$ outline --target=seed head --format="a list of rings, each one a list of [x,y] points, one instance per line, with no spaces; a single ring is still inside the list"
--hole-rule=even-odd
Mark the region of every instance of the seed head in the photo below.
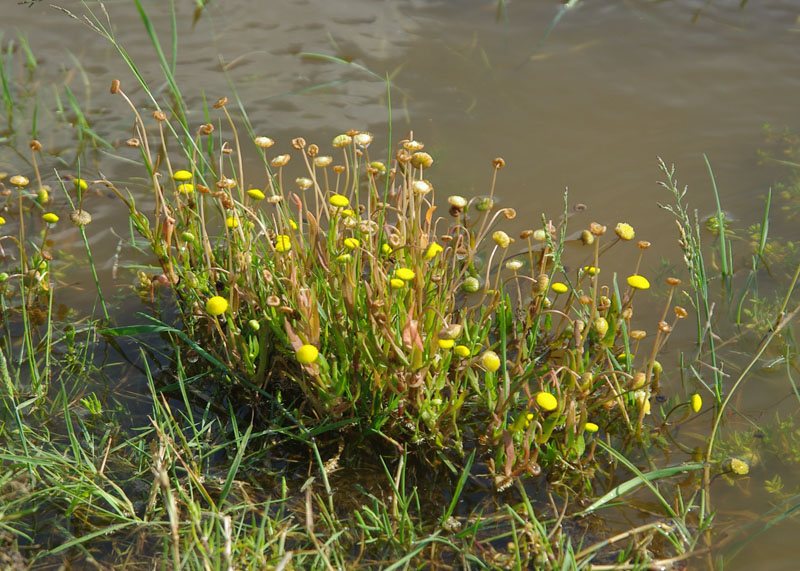
[[[9,178],[9,183],[17,187],[22,188],[27,186],[30,182],[28,178],[23,175],[14,175]]]
[[[291,160],[291,156],[287,154],[283,154],[275,157],[270,161],[270,166],[277,168],[285,166]]]
[[[403,144],[404,149],[411,153],[415,152],[420,151],[424,148],[424,144],[421,142],[413,140],[405,141]]]
[[[505,267],[509,270],[515,272],[522,268],[523,262],[517,259],[513,259],[506,262]]]
[[[498,230],[493,233],[492,238],[497,245],[502,248],[506,248],[511,244],[511,240],[507,233],[503,231]]]
[[[295,180],[295,182],[300,189],[305,190],[309,188],[313,185],[313,181],[310,179],[306,177],[300,177]]]
[[[227,96],[222,96],[215,102],[213,106],[215,109],[219,109],[223,107],[227,104],[228,100]]]
[[[642,330],[632,330],[630,333],[631,338],[635,340],[640,340],[646,337],[646,331]]]
[[[658,326],[659,331],[663,333],[667,334],[671,333],[672,329],[671,325],[665,321],[659,321]]]
[[[505,167],[505,163],[504,159],[500,157],[495,157],[492,162],[493,166],[497,171]]]
[[[646,379],[646,374],[643,372],[638,372],[634,374],[632,385],[632,389],[641,389],[645,385]]]
[[[31,140],[29,143],[29,148],[33,151],[38,151],[42,149],[42,144],[37,140]]]
[[[82,209],[78,209],[73,211],[70,215],[70,219],[73,224],[77,226],[84,226],[92,222],[92,218],[90,213]]]
[[[425,195],[431,192],[433,188],[429,182],[424,180],[417,180],[412,183],[411,187],[414,192],[419,195]]]
[[[450,195],[447,200],[449,204],[453,207],[460,209],[465,208],[467,204],[467,200],[463,197],[459,195]]]
[[[644,240],[640,240],[637,244],[638,247],[643,250],[647,249],[651,246],[650,242]]]
[[[118,79],[113,79],[111,83],[110,92],[112,94],[118,94],[120,90],[121,86],[120,80]]]
[[[330,165],[332,161],[332,157],[328,156],[318,156],[314,158],[314,165],[321,168],[326,167]]]
[[[140,143],[139,139],[135,138],[131,138],[127,140],[126,141],[126,146],[133,147],[139,147]]]
[[[425,152],[414,152],[411,157],[411,163],[415,168],[426,169],[431,167],[434,161],[431,155]]]
[[[608,331],[609,327],[607,320],[603,317],[599,317],[595,319],[593,326],[595,330],[601,338],[605,336]]]
[[[304,138],[299,137],[297,138],[292,139],[291,144],[292,148],[296,150],[301,150],[305,148],[306,146],[306,142]]]
[[[526,229],[528,230],[523,230],[519,235],[521,240],[526,240],[531,237],[535,235],[535,231],[534,230]]]
[[[160,110],[157,110],[153,112],[153,116],[157,121],[161,122],[165,121],[167,117],[164,111]]]
[[[581,232],[581,236],[580,238],[581,240],[584,245],[590,245],[594,243],[595,237],[589,230],[584,230]]]
[[[502,214],[506,220],[512,220],[517,217],[516,216],[516,210],[512,208],[505,208],[501,210]]]
[[[595,236],[599,236],[603,235],[606,231],[607,227],[596,222],[591,222],[589,228],[590,233]]]
[[[480,283],[478,279],[474,277],[470,276],[465,279],[461,287],[465,292],[469,293],[473,293],[477,292],[480,288]]]
[[[684,308],[680,306],[675,306],[674,308],[674,312],[677,319],[683,319],[687,317],[688,313],[685,308]]]
[[[359,147],[363,148],[367,148],[371,143],[373,139],[373,135],[368,132],[362,132],[353,136],[353,140]]]
[[[673,277],[668,277],[666,280],[669,285],[674,287],[679,285],[682,283],[680,279]]]
[[[258,136],[253,140],[257,147],[263,148],[267,148],[271,147],[276,143],[271,138],[264,136]]]
[[[340,134],[335,137],[332,142],[332,146],[335,148],[342,148],[348,146],[352,141],[352,137],[347,134]]]
[[[201,134],[207,136],[212,134],[214,132],[215,128],[213,124],[208,123],[206,124],[202,124],[199,128],[200,135]]]
[[[541,242],[545,242],[547,235],[544,229],[538,229],[533,232],[533,236],[534,240]]]

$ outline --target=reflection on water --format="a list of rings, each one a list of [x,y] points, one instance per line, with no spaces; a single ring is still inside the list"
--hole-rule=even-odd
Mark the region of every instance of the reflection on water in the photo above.
[[[538,223],[543,213],[556,219],[563,210],[563,191],[568,188],[570,203],[586,203],[587,211],[573,218],[576,229],[591,220],[633,222],[638,236],[654,243],[651,269],[660,254],[679,261],[672,220],[655,204],[668,198],[657,190],[656,156],[677,164],[681,181],[690,185],[689,203],[704,216],[713,210],[713,197],[701,153],[711,159],[726,211],[744,227],[761,219],[762,199],[773,175],[755,164],[762,123],[800,125],[800,109],[797,105],[800,58],[797,2],[739,2],[671,1],[573,2],[537,50],[537,45],[564,6],[556,1],[529,2],[321,0],[261,2],[230,0],[211,4],[196,17],[194,1],[177,1],[179,36],[176,76],[186,98],[190,124],[204,123],[203,103],[236,90],[257,132],[278,140],[275,153],[287,151],[291,137],[302,136],[325,147],[336,133],[350,128],[371,129],[384,142],[389,132],[386,78],[391,82],[392,139],[412,128],[438,161],[430,176],[441,194],[479,195],[489,188],[491,158],[501,155],[506,161],[497,192],[501,203],[517,208],[516,231]],[[133,124],[126,110],[107,94],[111,78],[119,77],[140,106],[148,103],[114,49],[85,25],[40,2],[30,7],[8,3],[3,9],[2,33],[5,46],[18,33],[26,36],[39,65],[31,95],[38,104],[38,138],[60,162],[63,173],[122,180],[133,193],[141,170],[123,144]],[[105,288],[133,283],[131,271],[112,276],[114,267],[149,263],[147,257],[119,244],[130,237],[124,212],[117,200],[99,192],[86,198],[95,220],[88,233]],[[117,38],[156,90],[165,90],[157,58],[131,3],[108,3]],[[732,563],[743,568],[763,557],[791,560],[799,554],[786,524],[773,530]],[[79,115],[68,105],[67,85],[91,128],[117,151],[99,144],[88,163],[76,164],[74,151]],[[24,166],[31,120],[16,117],[18,139],[0,147],[0,172]],[[730,509],[763,513],[767,499],[732,488]],[[168,50],[169,3],[160,2],[146,6]],[[64,226],[52,235],[64,251],[79,256],[83,249],[76,229]],[[775,394],[764,391],[742,407],[748,413],[776,404],[787,387],[776,382]],[[92,292],[91,278],[77,271],[64,280]],[[85,10],[78,0],[66,0],[59,5],[80,18]],[[61,294],[79,300],[86,294],[74,289]],[[57,189],[55,173],[45,173],[46,182]]]

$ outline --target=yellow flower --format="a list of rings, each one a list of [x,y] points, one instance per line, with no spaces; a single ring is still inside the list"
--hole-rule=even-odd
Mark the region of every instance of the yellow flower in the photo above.
[[[346,134],[340,134],[333,139],[332,146],[336,148],[342,148],[348,146],[352,141],[352,137]]]
[[[438,254],[443,251],[443,247],[436,243],[431,243],[426,250],[423,256],[424,260],[430,260]]]
[[[555,396],[548,392],[542,391],[544,392],[539,392],[536,396],[536,402],[539,407],[546,411],[552,411],[558,408],[558,402]]]
[[[178,191],[183,194],[190,194],[194,192],[195,188],[193,184],[189,183],[183,183],[178,186]]]
[[[397,278],[391,278],[390,280],[390,284],[392,288],[397,289],[404,287],[406,282],[404,280]]]
[[[235,217],[231,216],[226,218],[226,226],[231,229],[238,227],[239,224],[237,219]]]
[[[438,346],[442,349],[450,349],[454,347],[455,341],[451,339],[438,339]]]
[[[73,182],[74,182],[75,187],[81,191],[85,191],[88,187],[88,183],[84,180],[79,178],[75,178]]]
[[[250,189],[246,192],[252,199],[257,200],[262,200],[265,198],[265,194],[259,189]]]
[[[55,213],[49,212],[42,215],[42,219],[47,223],[53,224],[57,222],[58,222],[59,218]]]
[[[0,217],[0,225],[2,225],[6,224],[6,220],[1,216]]]
[[[384,243],[381,247],[381,249],[382,253],[387,255],[391,253],[392,251],[391,245],[390,247],[389,244]]]
[[[494,351],[488,350],[481,355],[480,361],[482,365],[487,371],[494,372],[499,369],[501,364],[500,359]]]
[[[341,214],[348,217],[355,218],[356,216],[354,210],[348,208],[341,211]]]
[[[348,262],[352,260],[352,255],[348,253],[347,253],[339,255],[335,259],[336,261],[341,263]]]
[[[302,364],[308,364],[312,363],[318,359],[319,353],[318,349],[314,346],[309,344],[305,344],[297,350],[296,355],[298,361]]]
[[[296,230],[298,229],[298,225],[297,224],[294,220],[290,219],[289,221],[289,225],[292,230]]]
[[[592,276],[596,275],[600,270],[596,267],[592,266],[584,266],[583,269],[586,273]]]
[[[593,433],[598,431],[599,430],[599,426],[595,423],[591,422],[587,422],[584,426],[584,430],[587,432]]]
[[[42,188],[37,192],[37,196],[36,200],[41,204],[44,204],[48,202],[50,198],[50,197],[49,193],[47,189]]]
[[[749,473],[749,467],[748,463],[744,460],[736,457],[731,457],[726,463],[726,468],[730,471],[737,475],[745,475]]]
[[[402,267],[396,269],[394,273],[396,277],[401,279],[405,281],[409,281],[414,279],[415,275],[413,271],[408,268]]]
[[[344,246],[351,250],[359,247],[360,246],[360,242],[358,239],[354,238],[348,238],[344,239]]]
[[[275,248],[277,252],[282,253],[289,251],[291,248],[291,243],[290,239],[288,235],[279,235],[276,237]]]
[[[507,248],[510,244],[511,240],[507,233],[500,231],[495,231],[492,236],[493,240],[499,247],[503,248]]]
[[[551,289],[557,293],[566,293],[569,289],[567,285],[563,283],[559,282],[556,282],[551,284]]]
[[[222,314],[227,310],[229,305],[227,299],[223,297],[219,296],[212,296],[206,303],[206,310],[210,315],[214,316],[218,316]]]
[[[627,278],[627,282],[629,286],[635,289],[645,290],[649,288],[650,284],[648,280],[644,277],[639,275],[632,275]]]
[[[643,390],[638,390],[634,392],[634,397],[638,404],[643,410],[645,414],[650,414],[651,410],[651,404],[647,392]]]
[[[462,358],[465,358],[470,356],[471,355],[471,351],[470,350],[467,346],[463,345],[459,345],[455,346],[454,351],[456,355]]]
[[[696,393],[691,396],[691,406],[692,410],[696,413],[700,411],[702,407],[702,397]]]
[[[634,238],[635,234],[633,227],[629,224],[620,222],[616,225],[615,230],[616,234],[623,240],[631,240]]]
[[[177,170],[173,175],[174,180],[183,182],[191,180],[193,176],[192,173],[186,170]]]
[[[329,199],[330,204],[336,207],[344,208],[349,205],[349,199],[341,194],[333,194]]]

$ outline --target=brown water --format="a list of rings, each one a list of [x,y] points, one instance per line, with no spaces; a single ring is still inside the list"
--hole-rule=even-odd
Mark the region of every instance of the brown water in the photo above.
[[[410,128],[438,161],[430,175],[439,192],[472,195],[487,192],[493,156],[507,160],[496,192],[503,204],[518,209],[512,230],[538,225],[543,212],[556,219],[563,209],[563,192],[568,187],[570,203],[586,203],[587,212],[574,218],[575,229],[593,219],[608,224],[630,220],[640,237],[655,243],[645,264],[655,269],[660,254],[680,263],[673,221],[655,203],[671,198],[654,183],[661,178],[655,157],[676,163],[680,182],[690,185],[689,201],[703,216],[712,213],[714,200],[702,153],[711,160],[727,213],[742,227],[760,220],[764,193],[780,172],[757,165],[755,150],[760,144],[762,123],[800,126],[800,7],[791,0],[738,3],[730,1],[583,1],[568,11],[534,54],[534,49],[563,5],[555,1],[518,2],[462,1],[289,0],[213,2],[198,15],[191,0],[178,0],[179,40],[177,78],[191,111],[190,124],[203,124],[202,101],[232,94],[227,79],[233,82],[257,132],[279,141],[274,154],[288,150],[291,137],[301,136],[326,148],[334,135],[350,128],[372,130],[381,141],[388,135],[386,84],[380,79],[390,74],[393,139],[400,139]],[[96,133],[117,145],[131,134],[132,119],[121,101],[107,94],[111,79],[118,77],[139,105],[147,101],[114,49],[89,28],[41,2],[29,7],[6,1],[0,15],[4,45],[18,33],[26,35],[39,62],[35,83],[39,137],[46,150],[64,159],[63,173],[74,173],[75,132],[58,117],[53,90],[64,98],[63,83],[70,86]],[[118,235],[127,235],[126,214],[115,199],[92,195],[87,205],[96,220],[88,230],[105,289],[130,284],[130,272],[115,280],[111,273]],[[796,521],[790,520],[761,536],[730,564],[729,568],[796,569],[799,550]],[[165,89],[157,61],[132,2],[107,3],[116,35],[154,89]],[[764,513],[770,506],[762,482],[775,475],[763,468],[733,487],[718,483],[715,498],[722,522],[729,513]],[[785,417],[797,408],[796,401],[783,399],[791,389],[781,373],[748,380],[759,389],[747,391],[742,410],[768,424],[781,401]],[[119,151],[99,151],[82,164],[83,178],[107,177],[127,181],[143,172],[116,156],[133,157],[124,147]],[[14,118],[19,139],[0,147],[0,171],[18,171],[30,137],[31,113]],[[169,3],[151,1],[144,4],[169,50]],[[80,255],[82,248],[75,230],[64,227],[53,236],[63,248]],[[351,61],[360,67],[302,56],[302,52],[317,52]],[[85,13],[80,1],[56,2],[80,17]],[[80,273],[67,279],[91,291],[91,279]],[[776,217],[773,228],[793,239],[791,227]],[[796,481],[798,473],[778,464],[785,482]],[[126,251],[121,262],[147,261]],[[17,53],[16,75],[22,79],[21,53]],[[65,301],[87,295],[64,292]],[[698,422],[691,430],[709,430]]]

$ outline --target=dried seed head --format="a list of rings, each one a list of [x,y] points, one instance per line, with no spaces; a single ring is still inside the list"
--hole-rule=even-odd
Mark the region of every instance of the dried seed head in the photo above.
[[[313,181],[311,179],[304,177],[300,177],[295,180],[295,182],[300,189],[305,190],[309,188],[313,185]]]
[[[499,157],[495,157],[492,162],[493,166],[496,170],[500,170],[501,169],[505,166],[505,162],[503,158]]]
[[[520,233],[520,239],[525,240],[534,235],[534,230],[525,230]]]
[[[459,195],[452,195],[447,198],[448,203],[453,207],[459,209],[459,211],[466,207],[468,201],[463,197]]]
[[[333,167],[333,171],[337,174],[339,174],[343,173],[346,169],[345,170],[345,166],[341,165],[336,165]]]
[[[631,307],[627,307],[620,314],[622,318],[626,320],[630,320],[632,318],[633,312],[632,308]]]
[[[84,226],[92,222],[92,218],[90,213],[86,211],[81,209],[77,209],[72,212],[69,217],[72,223],[77,226]]]
[[[273,195],[266,198],[267,202],[271,204],[276,204],[280,203],[283,199],[283,197],[279,195]]]
[[[292,148],[296,150],[301,150],[305,148],[306,146],[306,142],[304,138],[296,138],[292,139],[291,144]]]
[[[277,168],[285,166],[291,159],[290,155],[286,154],[282,154],[275,157],[270,161],[270,166]]]
[[[161,122],[165,121],[167,117],[166,116],[165,112],[161,110],[157,110],[153,112],[153,117],[157,120]]]
[[[213,124],[208,123],[206,124],[202,124],[199,128],[199,132],[203,135],[210,135],[214,132],[215,128]]]
[[[267,298],[266,302],[269,307],[276,307],[280,306],[281,302],[280,298],[275,295],[271,295]]]
[[[660,331],[667,334],[671,333],[672,329],[671,325],[665,321],[659,321],[658,326],[659,331]]]
[[[596,222],[591,222],[589,228],[590,233],[595,236],[599,236],[603,235],[606,231],[607,227]]]
[[[110,92],[112,94],[118,94],[121,88],[121,84],[119,79],[113,79],[111,83]]]
[[[586,295],[582,295],[578,297],[578,301],[583,305],[588,305],[592,303],[592,298]]]
[[[640,240],[637,244],[638,247],[643,250],[647,249],[651,246],[650,242],[644,240]]]
[[[643,372],[636,372],[632,380],[632,389],[641,389],[645,385],[646,381],[646,374]]]
[[[546,274],[539,274],[536,279],[533,285],[533,291],[537,294],[541,294],[547,291],[550,284],[550,277]]]
[[[308,146],[307,151],[306,150],[307,154],[310,158],[315,158],[319,153],[319,146],[315,144],[312,144]]]
[[[425,152],[414,152],[411,157],[411,163],[415,168],[426,169],[431,167],[434,161],[431,155]]]
[[[206,186],[201,184],[197,184],[195,187],[196,190],[201,193],[206,194],[210,193],[210,189]]]
[[[686,318],[688,314],[686,309],[680,306],[675,306],[674,308],[674,312],[676,316],[676,318],[681,319]]]
[[[516,210],[512,208],[505,208],[501,210],[501,211],[506,220],[513,220],[516,216]]]
[[[403,148],[411,153],[415,152],[420,151],[424,148],[424,144],[421,142],[413,140],[403,142]]]
[[[485,212],[490,210],[494,207],[494,203],[492,199],[488,197],[482,197],[477,200],[476,207],[477,211]]]
[[[586,245],[590,245],[594,243],[595,238],[593,234],[588,230],[584,230],[581,232],[581,236],[580,238],[583,244]]]
[[[392,234],[388,237],[388,241],[394,250],[402,245],[402,238],[397,234]]]
[[[227,96],[223,96],[216,101],[213,106],[215,109],[219,109],[223,107],[227,104],[228,100]]]
[[[461,334],[463,330],[463,326],[460,324],[452,324],[442,328],[438,333],[438,339],[446,339],[453,340],[458,338]]]
[[[30,149],[34,151],[38,151],[42,149],[42,144],[37,140],[30,140],[29,145]]]
[[[9,180],[10,184],[17,187],[23,187],[27,186],[30,182],[28,178],[23,175],[13,175]]]
[[[541,229],[536,229],[538,230],[534,231],[533,236],[534,240],[541,242],[545,241],[547,237],[547,234],[545,230]]]
[[[332,142],[332,146],[335,148],[342,148],[348,146],[352,141],[352,136],[348,134],[340,134],[335,137]]]
[[[366,148],[370,145],[373,139],[373,135],[368,132],[362,132],[353,136],[354,141],[359,147]]]
[[[271,147],[276,143],[271,138],[264,136],[259,136],[254,139],[254,143],[261,148],[267,148]]]
[[[416,194],[420,195],[424,195],[429,193],[434,189],[429,182],[424,180],[416,180],[411,185],[412,189]]]
[[[673,277],[669,277],[665,280],[669,285],[674,287],[675,286],[679,285],[682,283],[680,279]]]
[[[130,147],[139,147],[140,143],[139,139],[135,138],[131,138],[127,140],[125,144]]]
[[[233,179],[225,177],[216,182],[216,187],[223,189],[233,189],[236,185],[236,181]]]
[[[508,270],[516,272],[517,271],[522,268],[523,264],[523,262],[517,259],[513,259],[506,262],[505,266]]]
[[[506,248],[511,244],[511,239],[508,234],[503,231],[498,230],[493,233],[492,238],[496,245],[502,248]]]
[[[646,337],[646,331],[642,330],[632,330],[630,333],[631,338],[635,340],[640,340]]]
[[[332,157],[328,156],[318,156],[314,158],[314,166],[322,168],[329,166],[332,162]]]
[[[396,160],[400,163],[406,163],[410,161],[412,156],[409,152],[404,149],[399,149],[396,154]]]
[[[362,220],[358,222],[358,228],[360,232],[371,235],[377,233],[379,226],[375,221],[371,220]]]
[[[229,147],[228,148],[227,143],[225,143],[221,149],[222,154],[228,155],[232,154],[233,150]]]

